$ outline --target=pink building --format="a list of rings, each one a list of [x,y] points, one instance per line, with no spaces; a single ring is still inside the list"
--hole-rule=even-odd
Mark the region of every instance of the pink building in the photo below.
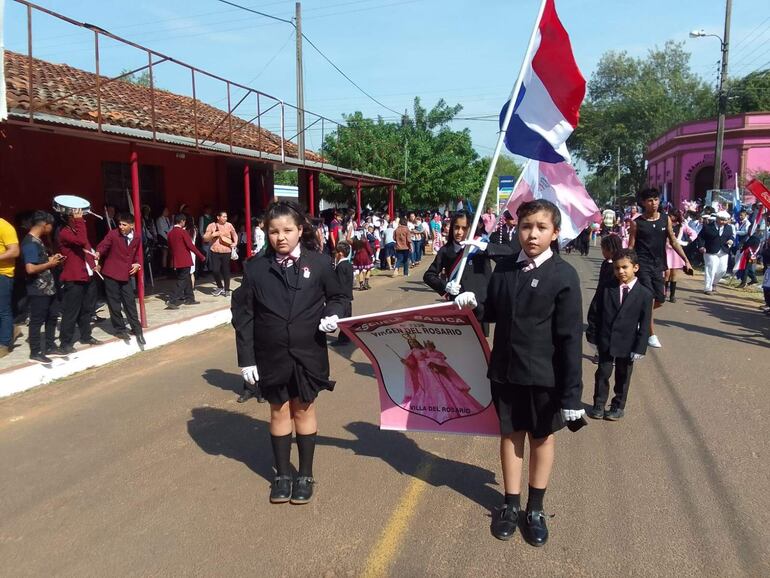
[[[648,144],[646,156],[649,185],[667,191],[669,200],[677,206],[683,200],[703,199],[707,190],[711,189],[713,183],[716,134],[716,119],[680,124]],[[770,171],[770,111],[727,116],[725,120],[725,131],[722,161],[722,189],[734,189],[737,177],[740,187],[760,171]]]

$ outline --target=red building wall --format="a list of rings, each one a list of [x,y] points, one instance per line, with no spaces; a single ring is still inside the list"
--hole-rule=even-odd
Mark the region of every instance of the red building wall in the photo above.
[[[9,125],[0,125],[0,216],[12,221],[17,214],[37,209],[51,210],[53,197],[62,194],[76,195],[87,199],[95,212],[101,212],[105,202],[103,168],[103,162],[128,163],[130,149],[129,144],[106,142]],[[183,202],[189,205],[189,212],[197,217],[207,203],[215,209],[243,212],[243,186],[228,181],[228,168],[235,164],[243,168],[243,161],[236,159],[170,151],[138,145],[139,163],[162,167],[162,183],[158,184],[165,197],[165,203],[173,214]],[[259,211],[265,199],[272,198],[273,172],[271,165],[252,164],[252,206],[255,213]]]

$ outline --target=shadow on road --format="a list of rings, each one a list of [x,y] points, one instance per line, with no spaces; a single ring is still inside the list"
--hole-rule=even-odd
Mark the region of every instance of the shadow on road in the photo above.
[[[240,393],[243,389],[243,379],[241,375],[237,374],[224,372],[220,369],[206,369],[202,375],[202,378],[208,383],[223,390],[228,391],[236,392]]]
[[[364,422],[353,422],[344,427],[357,438],[352,440],[318,436],[317,444],[336,447],[353,451],[356,455],[381,459],[399,473],[418,478],[435,487],[445,486],[490,511],[501,502],[500,492],[489,485],[497,486],[494,472],[477,466],[441,457],[420,448],[416,442],[400,432],[379,429],[376,425]]]
[[[356,437],[352,440],[323,436],[317,438],[318,445],[333,447],[352,451],[355,455],[383,460],[398,473],[418,478],[435,487],[445,486],[490,511],[501,502],[501,498],[493,472],[477,466],[441,457],[420,448],[416,442],[400,432],[381,430],[375,425],[363,422],[352,422],[344,428]],[[190,419],[187,423],[188,434],[207,454],[224,456],[241,462],[258,475],[270,482],[274,476],[272,455],[269,444],[269,423],[247,415],[216,408],[199,407],[192,410]]]

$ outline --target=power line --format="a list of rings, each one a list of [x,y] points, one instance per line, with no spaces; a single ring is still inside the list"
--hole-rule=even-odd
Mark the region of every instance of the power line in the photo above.
[[[325,54],[302,32],[302,38],[307,41],[309,45],[331,65],[334,69],[363,94],[378,105],[395,114],[400,114],[399,112],[387,106],[373,96],[359,85],[343,71]],[[215,0],[221,3],[253,13],[261,15],[268,18],[289,24],[296,29],[296,23],[291,20],[287,20],[258,11],[235,3],[228,0]]]
[[[228,0],[215,0],[224,4],[265,17],[271,19],[282,22],[287,23],[294,26],[294,23],[290,20],[285,19],[278,17],[244,6],[231,2]]]

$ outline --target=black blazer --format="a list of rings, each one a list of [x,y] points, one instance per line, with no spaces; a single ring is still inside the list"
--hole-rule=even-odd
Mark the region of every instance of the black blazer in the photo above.
[[[485,320],[497,322],[488,374],[489,380],[521,386],[538,386],[558,389],[563,409],[580,409],[582,390],[582,302],[579,278],[574,268],[556,254],[537,268],[524,273],[512,258],[499,262],[490,280],[485,307]]]
[[[709,223],[704,225],[696,239],[696,244],[699,249],[705,247],[707,254],[717,254],[720,250],[729,253],[731,249],[727,244],[727,241],[734,240],[734,232],[732,226],[727,223],[724,227],[720,237],[717,225],[714,223]]]
[[[512,250],[513,254],[517,255],[521,250],[521,246],[518,238],[518,234],[515,227],[509,239],[508,234],[503,234],[500,228],[498,228],[490,235],[489,245],[508,245]]]
[[[242,285],[234,291],[231,305],[233,325],[235,329],[238,366],[257,365],[260,382],[266,386],[286,385],[292,379],[295,364],[302,367],[308,375],[323,380],[328,379],[329,369],[326,335],[317,329],[320,319],[332,315],[343,317],[350,300],[341,289],[329,256],[302,248],[299,260],[284,272],[270,254],[252,258],[245,264]]]
[[[645,354],[650,333],[650,322],[652,314],[653,294],[637,280],[621,305],[620,300],[620,285],[617,280],[598,290],[588,310],[588,326],[586,333],[588,342],[596,345],[599,352],[617,358],[629,358],[632,353]]]
[[[597,294],[605,287],[613,283],[616,279],[614,271],[614,264],[605,258],[600,267],[599,277],[596,292]]]
[[[475,311],[477,318],[482,321],[484,313],[484,303],[486,299],[488,283],[491,275],[491,266],[484,253],[478,251],[469,258],[461,280],[461,292],[469,291],[473,292],[479,305]],[[445,287],[452,270],[462,255],[462,251],[456,253],[452,243],[440,248],[433,261],[423,276],[423,281],[437,293],[454,301],[454,296],[446,294]]]
[[[349,300],[347,304],[344,317],[352,316],[353,284],[354,275],[352,265],[348,259],[338,262],[335,268],[335,273],[341,290]]]

